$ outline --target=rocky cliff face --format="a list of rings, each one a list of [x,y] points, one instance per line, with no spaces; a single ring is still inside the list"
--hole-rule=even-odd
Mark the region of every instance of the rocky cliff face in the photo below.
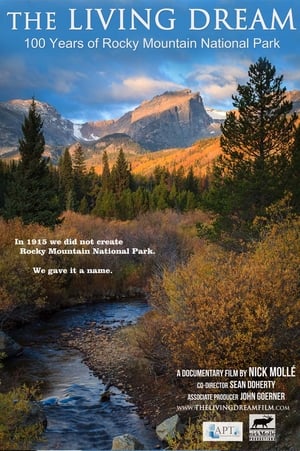
[[[116,120],[88,122],[84,124],[74,124],[60,115],[53,107],[46,103],[36,101],[37,109],[43,120],[44,125],[43,130],[47,146],[52,157],[55,148],[59,155],[62,148],[72,144],[77,141],[91,145],[110,134],[110,140],[116,141],[113,145],[119,145],[122,140],[122,135],[127,135],[126,142],[127,148],[131,139],[136,147],[152,151],[170,148],[188,147],[199,139],[220,134],[220,124],[225,120],[225,112],[215,110],[204,107],[201,96],[198,92],[194,93],[188,89],[178,91],[167,92],[144,102],[134,110],[128,112]],[[6,102],[0,102],[0,155],[7,156],[15,154],[17,150],[18,140],[22,135],[21,129],[25,115],[27,115],[31,100],[13,100]],[[289,91],[286,98],[293,101],[294,111],[300,112],[300,91]],[[104,143],[99,143],[99,148],[103,147]]]
[[[50,105],[42,102],[36,101],[37,110],[41,115],[44,124],[43,129],[47,145],[51,147],[63,147],[78,141],[87,142],[96,141],[108,135],[126,134],[141,147],[151,151],[175,147],[183,147],[188,146],[201,137],[209,136],[212,130],[210,127],[214,120],[205,111],[200,94],[187,90],[167,92],[143,103],[134,110],[127,113],[117,120],[90,122],[80,125],[65,119]],[[31,100],[13,100],[0,103],[0,148],[17,148],[18,140],[22,135],[21,129],[25,115],[27,115]]]
[[[27,114],[32,100],[12,100],[10,101],[0,103],[0,147],[12,147],[17,146],[19,137],[22,137],[22,125]],[[37,110],[41,115],[43,122],[43,131],[47,145],[52,146],[65,146],[70,144],[75,141],[72,122],[63,118],[53,107],[46,103],[40,102],[36,100],[36,104]]]
[[[103,121],[86,123],[81,127],[80,132],[85,139],[89,139],[93,136],[102,137],[108,134],[121,133],[125,133],[147,150],[155,150],[176,147],[184,147],[190,145],[199,138],[207,136],[211,133],[209,128],[213,121],[211,117],[206,113],[201,97],[199,93],[193,93],[188,89],[180,91],[172,92],[166,92],[153,98],[152,100],[144,102],[133,111],[127,113],[119,119],[114,121]]]

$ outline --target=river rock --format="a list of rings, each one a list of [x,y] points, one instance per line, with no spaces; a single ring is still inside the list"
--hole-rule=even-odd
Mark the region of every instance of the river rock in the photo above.
[[[178,415],[177,414],[165,420],[156,427],[156,433],[159,438],[162,441],[166,441],[168,437],[173,438],[174,438],[177,432],[182,433],[183,431],[183,426]]]
[[[107,390],[103,392],[100,397],[101,402],[108,402],[110,400],[111,396],[111,392],[108,390]]]
[[[0,353],[5,355],[6,358],[17,356],[21,354],[23,350],[23,348],[3,331],[0,331]]]
[[[118,436],[114,438],[113,439],[112,446],[112,450],[141,450],[145,449],[144,445],[138,441],[135,437],[130,434],[123,434],[125,435]]]

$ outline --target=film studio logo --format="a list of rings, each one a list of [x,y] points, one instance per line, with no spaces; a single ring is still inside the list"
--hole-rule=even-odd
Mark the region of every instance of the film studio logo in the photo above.
[[[203,422],[203,441],[243,441],[243,422]]]
[[[275,441],[276,429],[276,420],[275,415],[263,415],[249,414],[249,441]]]

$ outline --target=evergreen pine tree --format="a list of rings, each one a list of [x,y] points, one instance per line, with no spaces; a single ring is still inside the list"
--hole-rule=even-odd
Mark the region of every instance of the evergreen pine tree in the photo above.
[[[68,211],[74,211],[75,209],[75,202],[74,195],[74,191],[73,189],[68,192],[67,191],[66,198],[65,209]]]
[[[10,174],[11,172],[8,164],[2,160],[0,160],[0,213],[4,211],[3,210],[5,203],[5,197],[8,185]]]
[[[137,190],[133,193],[134,214],[134,216],[136,216],[149,210],[149,192],[144,188],[140,186],[139,186]]]
[[[185,188],[185,177],[184,173],[185,171],[183,166],[182,165],[176,170],[178,171],[174,171],[175,177],[175,179],[174,179],[176,187],[178,191],[184,190]],[[171,190],[172,185],[174,182],[172,181],[173,182],[169,185]]]
[[[101,183],[101,187],[102,193],[111,189],[111,177],[108,159],[108,156],[106,150],[104,150],[102,160],[102,172]]]
[[[287,185],[288,171],[291,145],[293,141],[296,115],[291,113],[292,105],[286,98],[286,88],[281,87],[283,76],[276,76],[276,70],[266,58],[259,58],[255,64],[250,65],[248,73],[249,81],[244,85],[238,85],[237,90],[238,94],[233,96],[233,105],[239,112],[232,111],[228,113],[225,121],[221,128],[222,134],[221,139],[222,155],[217,161],[213,170],[212,184],[205,204],[213,211],[219,215],[215,223],[215,232],[228,232],[233,236],[245,239],[250,232],[252,222],[256,216],[264,213],[266,207],[282,197]]]
[[[53,227],[60,222],[58,218],[61,212],[57,189],[54,178],[51,174],[48,165],[49,161],[43,157],[45,142],[42,129],[43,125],[40,114],[37,112],[35,100],[33,99],[29,109],[28,116],[25,117],[22,127],[23,137],[19,141],[20,162],[13,174],[12,180],[8,189],[5,205],[5,214],[6,218],[21,217],[25,224],[34,223],[38,223],[45,226]]]
[[[70,201],[71,198],[74,198],[74,182],[72,162],[71,156],[68,148],[66,148],[64,152],[59,161],[59,179],[60,193],[62,204],[64,209],[69,210],[75,208]]]
[[[129,220],[133,219],[135,215],[134,210],[133,194],[131,190],[128,188],[124,190],[123,190],[119,199],[118,198],[117,207],[117,218],[123,220]]]
[[[77,145],[76,145],[73,157],[73,167],[74,173],[78,174],[83,175],[86,173],[86,168],[84,151],[82,147],[78,142]]]
[[[88,213],[90,213],[95,206],[96,201],[98,194],[100,191],[100,176],[96,174],[94,167],[91,167],[88,172],[84,177],[84,196],[86,197],[87,203]]]
[[[169,206],[169,195],[166,184],[165,183],[163,175],[162,174],[161,179],[159,184],[155,186],[151,194],[150,200],[151,204],[151,208],[154,210],[164,210],[168,208]]]
[[[179,209],[179,206],[177,201],[178,199],[178,191],[177,191],[175,183],[173,183],[172,187],[169,193],[169,199],[170,207],[174,209]]]
[[[185,210],[188,211],[193,210],[197,207],[197,203],[196,196],[193,191],[187,191],[186,196],[186,203]]]
[[[191,167],[190,167],[186,178],[185,185],[185,189],[195,194],[196,196],[199,192],[199,190],[198,181],[194,174],[193,168]]]
[[[111,191],[107,191],[103,193],[99,192],[97,197],[95,206],[92,211],[92,215],[99,216],[103,218],[111,219],[116,217],[116,199],[115,194]]]
[[[81,145],[77,143],[72,160],[73,169],[74,185],[74,192],[75,210],[78,211],[80,204],[81,200],[84,196],[86,191],[85,182],[86,168],[84,151]]]
[[[79,213],[81,213],[83,215],[88,214],[89,212],[88,202],[86,196],[85,196],[81,199],[79,207]]]
[[[113,187],[113,190],[116,194],[118,198],[124,190],[131,187],[131,174],[130,167],[125,157],[122,147],[119,151],[116,163],[113,167],[111,174],[112,183]]]

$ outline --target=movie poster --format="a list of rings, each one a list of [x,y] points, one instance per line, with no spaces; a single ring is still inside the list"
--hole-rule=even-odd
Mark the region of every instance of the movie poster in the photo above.
[[[300,451],[299,379],[300,155],[300,60],[299,56],[300,14],[298,1],[173,0],[2,0],[0,7],[0,185],[0,319],[1,323],[0,448],[49,450],[174,449],[265,451]]]

